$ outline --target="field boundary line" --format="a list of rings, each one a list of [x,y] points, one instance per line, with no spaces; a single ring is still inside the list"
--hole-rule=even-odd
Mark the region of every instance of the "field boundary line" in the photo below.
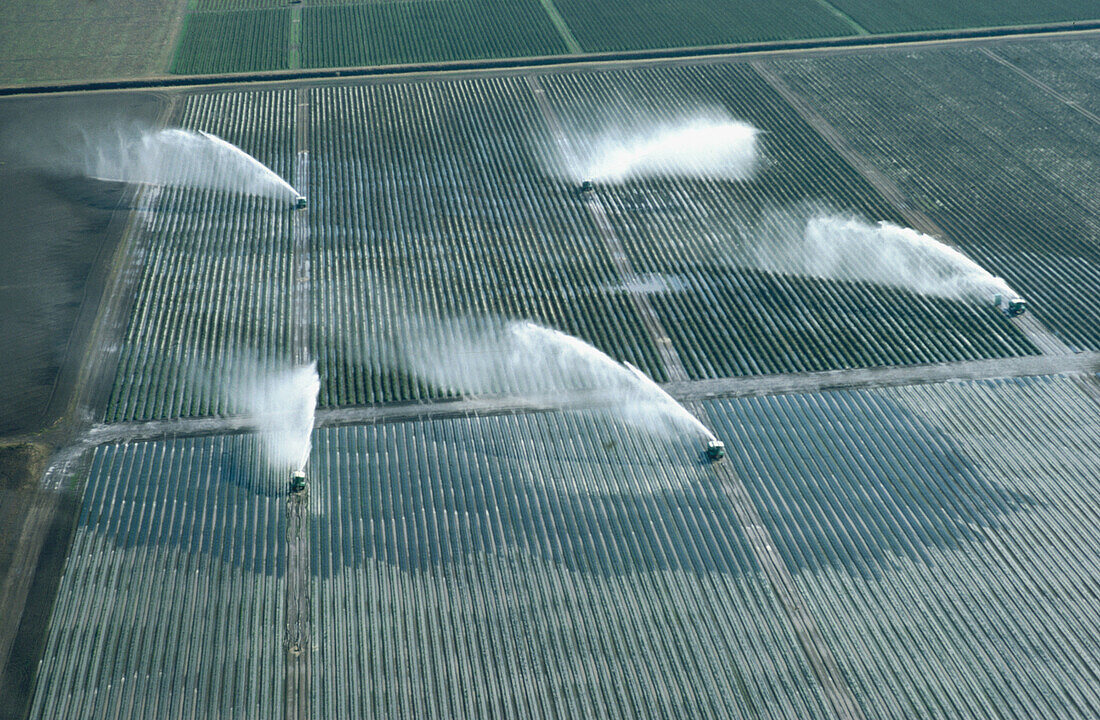
[[[570,53],[575,55],[583,53],[583,50],[560,13],[552,0],[538,0],[565,43]]]
[[[646,294],[630,289],[628,294],[654,345],[669,380],[682,381],[687,380],[689,376],[677,351]],[[582,202],[594,222],[597,232],[625,287],[635,288],[644,284],[633,267],[623,248],[607,215],[606,210],[597,192],[584,193]],[[557,115],[550,106],[538,76],[529,75],[525,78],[540,112],[555,140],[563,157],[572,169],[579,170],[581,166],[579,160]]]
[[[849,15],[837,7],[827,0],[815,0],[820,6],[852,28],[859,36],[869,36],[873,34],[856,21]]]
[[[1033,85],[1094,123],[1100,124],[1100,117],[1083,107],[1079,103],[1064,95],[1015,64],[986,47],[980,47],[978,50],[995,61],[1011,70]]]
[[[1000,379],[1007,378],[1100,373],[1100,352],[1084,352],[1071,355],[1039,355],[908,366],[892,366],[754,376],[719,378],[663,383],[661,387],[680,402],[692,402],[728,398],[769,396]],[[531,397],[468,398],[319,409],[316,414],[317,428],[364,424],[600,408],[609,404],[605,395],[577,392],[567,396]],[[87,430],[79,441],[79,449],[112,443],[251,432],[255,429],[247,416],[223,416],[108,423],[101,423]]]
[[[578,65],[627,67],[640,63],[722,62],[736,60],[744,56],[799,56],[806,53],[823,54],[864,50],[907,50],[914,47],[926,48],[949,44],[970,44],[1015,37],[1045,38],[1094,37],[1100,29],[1099,21],[952,31],[873,35],[650,50],[520,57],[390,65],[354,66],[195,75],[169,75],[140,78],[48,83],[29,85],[0,85],[0,97],[8,96],[173,88],[199,89],[230,85],[236,86],[330,80],[397,77],[405,81],[410,77],[463,73],[499,72],[518,73],[537,68],[553,69]]]
[[[284,717],[288,720],[306,720],[311,717],[312,656],[311,597],[311,537],[309,503],[309,492],[288,492],[285,507],[287,515],[285,540],[286,563],[286,584],[284,615],[286,626],[285,642]],[[295,209],[291,225],[291,293],[292,351],[295,364],[303,365],[309,361],[309,327],[311,315],[311,274],[309,209]],[[300,194],[309,193],[310,88],[300,87],[293,92],[295,127],[294,139],[295,167],[294,184]]]
[[[173,26],[167,37],[162,55],[162,62],[160,66],[164,72],[170,73],[175,61],[183,35],[184,27],[190,14],[191,7],[197,0],[180,0],[173,21]]]

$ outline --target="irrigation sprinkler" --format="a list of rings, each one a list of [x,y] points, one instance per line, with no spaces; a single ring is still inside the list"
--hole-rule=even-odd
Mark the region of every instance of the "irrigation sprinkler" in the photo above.
[[[298,470],[292,473],[290,477],[290,492],[293,496],[304,492],[307,488],[307,482],[305,472]]]
[[[303,209],[307,207],[307,198],[304,196],[297,196],[295,203],[295,209]]]
[[[1018,296],[1006,298],[1000,293],[994,295],[993,302],[994,306],[1001,310],[1006,317],[1017,317],[1023,314],[1027,309],[1027,301]]]
[[[582,194],[587,194],[593,192],[595,188],[595,186],[592,180],[586,179],[581,184],[579,189]]]
[[[706,453],[707,457],[712,461],[717,461],[725,456],[725,447],[722,441],[716,439],[712,439],[707,442]]]

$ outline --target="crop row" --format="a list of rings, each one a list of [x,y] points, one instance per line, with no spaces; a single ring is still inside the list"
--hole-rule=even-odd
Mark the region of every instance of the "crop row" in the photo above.
[[[252,11],[278,9],[286,9],[291,3],[287,0],[193,0],[191,12],[220,12],[243,11]]]
[[[106,417],[110,421],[219,414],[241,410],[234,391],[256,380],[257,374],[289,360],[292,323],[291,313],[292,257],[290,242],[290,213],[285,199],[264,199],[223,191],[166,187],[155,200],[131,246],[135,300]],[[186,101],[181,124],[210,131],[252,152],[279,171],[289,166],[290,120],[292,93],[202,94]]]
[[[556,7],[585,52],[598,52],[720,45],[794,39],[853,35],[853,26],[815,0],[786,0],[764,4],[746,0],[719,2],[715,0],[690,0],[674,3],[657,0],[603,0],[596,2],[581,0],[553,0]]]
[[[691,376],[707,377],[945,361],[1034,353],[1032,344],[990,306],[942,300],[872,284],[832,281],[760,271],[753,259],[762,243],[787,231],[814,206],[905,224],[895,209],[747,65],[722,65],[547,76],[543,81],[549,101],[567,129],[576,158],[598,155],[609,127],[620,129],[620,137],[640,136],[699,117],[730,115],[760,128],[761,161],[749,180],[701,179],[688,176],[633,180],[599,188],[598,195],[635,271],[643,277],[661,277],[671,289],[651,293],[651,302]]]
[[[1097,677],[1100,618],[1096,495],[1100,448],[1093,429],[1100,418],[1095,402],[1072,379],[1052,377],[725,401],[708,406],[716,431],[729,443],[729,461],[746,484],[779,554],[795,574],[796,584],[867,716],[888,718],[935,717],[986,718],[1080,717],[1100,710]]]
[[[712,401],[701,412],[729,448],[724,471],[701,462],[698,438],[658,437],[631,427],[612,410],[474,417],[315,430],[310,469],[313,658],[311,700],[319,715],[342,717],[808,717],[832,716],[783,606],[766,584],[724,483],[739,477],[762,522],[755,535],[776,550],[818,635],[836,659],[846,686],[868,717],[1088,717],[1100,709],[1095,673],[1100,623],[1096,491],[1100,443],[1092,432],[1100,412],[1079,378],[1043,377]],[[285,591],[283,481],[265,466],[254,437],[238,436],[105,446],[94,451],[81,516],[49,626],[31,717],[100,717],[125,711],[145,716],[279,714],[283,684],[280,608]]]
[[[584,53],[720,45],[853,35],[1075,21],[1100,18],[1093,4],[1084,0],[1056,0],[1044,3],[984,0],[962,4],[941,0],[919,3],[871,0],[836,0],[832,3],[798,0],[764,4],[743,0],[728,2],[697,0],[672,4],[658,0],[557,0],[550,4],[561,32],[540,0],[383,0],[372,2],[321,0],[302,7],[303,57],[306,67],[338,67],[565,54],[568,50],[564,32]],[[201,74],[288,68],[291,12],[281,0],[200,0],[187,17],[172,72]]]
[[[272,70],[286,68],[289,48],[290,14],[289,10],[258,10],[215,13],[190,13],[186,17],[171,71],[178,74],[210,74]]]
[[[1000,42],[995,49],[996,54],[1016,66],[1073,103],[1095,114],[1100,114],[1100,93],[1096,86],[1096,69],[1100,64],[1100,40],[1087,36],[1082,39],[1046,40],[1042,42]]]
[[[352,66],[444,61],[483,58],[551,55],[566,52],[565,44],[538,0],[464,0],[457,2],[442,0],[417,1],[307,7],[303,15],[303,64],[307,67]]]
[[[1084,0],[1054,0],[1038,3],[1027,0],[978,0],[974,2],[960,3],[944,0],[916,3],[899,0],[831,0],[831,4],[871,33],[890,33],[940,29],[990,27],[1065,22],[1099,18],[1100,14],[1094,3]]]
[[[899,187],[912,204],[933,219],[961,249],[1029,298],[1034,315],[1072,346],[1100,349],[1100,307],[1089,301],[1100,284],[1100,168],[1094,149],[1100,144],[1100,126],[1058,98],[979,50],[937,50],[905,55],[881,53],[772,63],[774,69],[857,149]],[[1094,83],[1065,73],[1063,82],[1087,97],[1095,97]]]
[[[803,662],[795,636],[758,571],[724,493],[698,459],[698,443],[654,440],[625,427],[613,415],[586,413],[539,414],[339,428],[317,434],[312,471],[315,480],[313,552],[320,569],[313,600],[317,651],[313,667],[315,712],[327,717],[796,718],[826,717],[822,693]]]
[[[311,164],[311,230],[316,350],[325,384],[322,403],[340,405],[417,398],[433,392],[404,375],[391,362],[395,348],[418,346],[423,332],[453,318],[530,318],[586,339],[619,359],[626,359],[662,379],[655,348],[628,297],[613,289],[622,281],[569,182],[546,172],[542,158],[549,142],[523,80],[499,78],[485,81],[365,86],[316,90],[312,93]]]
[[[93,455],[80,518],[50,620],[29,716],[35,718],[281,716],[284,651],[279,640],[283,625],[284,510],[272,488],[277,484],[258,457],[256,439],[242,436],[101,447]]]

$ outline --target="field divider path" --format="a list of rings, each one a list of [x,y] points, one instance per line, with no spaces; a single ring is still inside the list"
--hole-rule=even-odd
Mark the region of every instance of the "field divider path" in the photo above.
[[[311,652],[312,648],[310,567],[311,563],[309,495],[307,491],[287,494],[286,554],[287,562],[287,578],[284,616],[286,621],[284,707],[286,720],[308,720],[311,716]],[[311,314],[311,278],[308,209],[295,209],[291,227],[292,243],[291,319],[293,361],[297,366],[309,362],[309,326]],[[300,88],[295,91],[295,186],[301,194],[309,187],[309,88]]]
[[[288,69],[292,70],[301,69],[301,47],[303,8],[304,2],[299,2],[290,6],[290,21],[288,35],[288,50],[287,65]]]
[[[681,359],[673,347],[671,340],[661,323],[646,294],[631,290],[628,294],[655,344],[666,373],[671,381],[686,381],[689,377]],[[624,286],[630,288],[644,286],[643,280],[634,270],[612,226],[602,202],[596,193],[588,193],[584,199],[585,206],[595,223],[597,231],[607,250]],[[528,75],[526,79],[541,113],[555,139],[561,153],[570,167],[579,168],[580,163],[557,116],[550,107],[541,84],[536,76]]]
[[[813,674],[818,682],[837,720],[862,720],[864,716],[831,648],[825,639],[815,617],[808,608],[789,569],[776,548],[776,543],[743,482],[730,463],[719,460],[710,465],[740,524],[745,537],[787,617]],[[699,419],[708,419],[706,409],[701,402],[684,401],[684,406]]]
[[[858,36],[868,36],[873,34],[860,24],[853,18],[842,10],[827,0],[816,0],[818,4],[835,17],[851,28]]]
[[[814,675],[826,696],[836,718],[843,720],[861,720],[863,715],[813,617],[808,611],[789,570],[775,549],[776,545],[741,479],[728,463],[714,463],[711,467],[739,522],[758,564],[763,570],[789,620]],[[667,375],[672,382],[686,384],[690,379],[681,359],[645,293],[631,290],[629,294],[658,350]],[[585,198],[585,206],[593,218],[598,232],[618,271],[625,287],[636,288],[645,285],[632,266],[614,230],[598,192],[589,192]],[[526,79],[537,104],[569,166],[576,169],[581,166],[558,117],[551,107],[537,77],[529,74]],[[705,409],[701,404],[688,402],[687,409],[697,417],[705,417]]]
[[[582,54],[583,50],[560,13],[554,4],[553,0],[538,0],[561,37],[570,53],[576,55]]]
[[[978,50],[993,60],[1013,71],[1030,83],[1084,117],[1096,124],[1100,124],[1100,117],[1082,106],[1077,102],[1059,92],[1022,68],[984,46],[979,46]]]
[[[824,140],[889,202],[897,209],[911,227],[953,247],[948,235],[935,221],[922,211],[914,207],[894,182],[885,175],[870,161],[849,144],[840,133],[762,61],[754,60],[749,63],[753,68]],[[1045,354],[1071,354],[1073,350],[1040,323],[1033,314],[1028,313],[1011,320],[1028,339]]]
[[[927,384],[1063,374],[1089,377],[1100,372],[1100,352],[1083,352],[1068,356],[1044,355],[895,367],[883,367],[682,381],[662,384],[662,388],[680,402],[689,403],[715,399],[813,393],[834,390],[911,386]],[[387,422],[399,422],[592,408],[607,404],[607,398],[577,393],[567,397],[540,398],[522,397],[477,398],[322,409],[315,414],[317,428]],[[89,430],[71,448],[73,460],[87,448],[103,444],[250,432],[254,429],[248,416],[226,416],[98,424]]]

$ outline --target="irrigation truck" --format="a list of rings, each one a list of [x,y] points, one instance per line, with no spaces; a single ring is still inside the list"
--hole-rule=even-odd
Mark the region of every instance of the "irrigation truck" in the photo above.
[[[304,492],[307,486],[306,475],[302,470],[297,470],[292,473],[290,479],[290,492],[293,494],[298,494]]]
[[[1021,315],[1027,310],[1027,302],[1022,298],[1018,296],[1007,297],[1001,294],[995,294],[993,301],[994,306],[1000,309],[1006,317],[1016,317]]]

